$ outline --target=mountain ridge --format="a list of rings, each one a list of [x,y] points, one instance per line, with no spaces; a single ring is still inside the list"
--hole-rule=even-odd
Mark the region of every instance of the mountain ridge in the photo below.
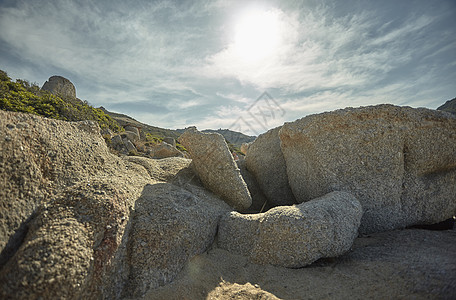
[[[120,113],[112,112],[102,106],[98,108],[118,122],[120,126],[125,126],[129,124],[142,128],[145,133],[149,133],[154,136],[164,137],[168,136],[177,139],[188,128],[180,129],[168,129],[150,125],[141,122],[125,114]],[[257,136],[249,136],[244,134],[240,132],[233,131],[228,129],[221,129],[216,130],[212,129],[208,129],[202,130],[202,132],[209,133],[218,133],[222,135],[227,141],[236,147],[240,147],[244,143],[252,142]]]

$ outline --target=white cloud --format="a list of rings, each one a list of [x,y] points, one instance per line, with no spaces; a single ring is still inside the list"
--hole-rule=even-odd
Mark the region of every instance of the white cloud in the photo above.
[[[223,0],[207,2],[141,1],[135,2],[54,0],[41,2],[19,1],[10,7],[0,4],[0,52],[10,48],[9,57],[20,58],[21,63],[1,57],[18,77],[35,81],[36,76],[47,78],[62,71],[74,77],[79,97],[94,104],[122,108],[128,107],[133,117],[154,125],[175,128],[196,125],[202,128],[228,127],[241,120],[252,131],[264,131],[264,115],[249,114],[248,108],[264,90],[271,91],[287,114],[278,114],[266,122],[269,128],[311,113],[350,106],[365,105],[387,102],[420,106],[437,107],[439,102],[454,97],[456,89],[452,80],[456,71],[456,55],[452,51],[456,42],[453,18],[454,6],[447,5],[439,10],[419,0],[417,9],[409,3],[408,10],[396,14],[395,4],[374,4],[354,6],[343,14],[335,10],[335,5],[311,7],[307,3],[273,1],[249,3]],[[243,10],[257,7],[260,16],[272,16],[276,23],[279,43],[269,50],[249,61],[240,57],[236,41],[236,25]],[[272,47],[267,40],[257,39]]]

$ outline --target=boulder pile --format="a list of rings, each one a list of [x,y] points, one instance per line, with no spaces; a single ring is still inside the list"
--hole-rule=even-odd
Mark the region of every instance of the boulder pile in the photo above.
[[[389,249],[400,249],[404,254],[391,256],[392,265],[407,259],[407,247],[397,247],[408,234],[400,230],[393,234],[390,248],[369,245],[370,234],[409,226],[438,223],[456,215],[456,117],[446,112],[387,105],[351,108],[306,117],[266,132],[249,145],[245,158],[235,162],[224,138],[218,134],[204,134],[191,127],[178,140],[188,151],[191,158],[171,157],[157,159],[113,154],[107,146],[96,123],[58,121],[27,114],[0,111],[0,299],[52,299],[56,298],[121,299],[150,296],[166,285],[171,286],[182,270],[196,278],[204,277],[202,272],[211,266],[199,266],[201,254],[211,249],[230,258],[235,256],[255,264],[255,274],[281,271],[276,267],[298,268],[312,264],[321,266],[321,258],[341,257],[343,270],[333,276],[344,279],[345,274],[363,272],[366,258],[378,263],[378,256],[389,257]],[[444,295],[448,290],[454,294],[454,275],[438,272],[455,269],[452,250],[440,248],[439,265],[427,275],[427,294]],[[133,150],[142,147],[140,130],[126,126],[126,132],[112,137],[111,143]],[[156,156],[167,157],[175,148],[175,141],[167,139],[156,150]],[[454,245],[454,231],[439,236]],[[402,286],[394,296],[415,293]],[[385,273],[403,279],[404,273],[396,274],[394,268]],[[377,263],[370,272],[378,280]],[[252,292],[260,292],[259,287],[245,285]],[[209,275],[216,279],[223,275],[215,271]],[[357,240],[356,254],[350,251]],[[411,236],[430,236],[411,232]],[[419,259],[403,264],[408,267]],[[306,274],[315,274],[310,267]],[[405,275],[414,279],[417,274]],[[244,268],[246,261],[236,268]],[[313,275],[306,275],[310,283]],[[413,286],[404,280],[404,286]]]

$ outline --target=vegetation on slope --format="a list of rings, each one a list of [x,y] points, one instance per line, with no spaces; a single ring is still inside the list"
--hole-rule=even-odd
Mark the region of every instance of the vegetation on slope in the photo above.
[[[25,80],[18,79],[14,83],[5,71],[0,70],[0,109],[10,111],[30,113],[50,118],[68,121],[92,120],[97,122],[102,129],[108,128],[114,132],[118,132],[122,130],[118,123],[101,110],[93,107],[86,102],[75,98],[64,98],[52,94],[46,91],[40,90],[37,84],[31,84]]]

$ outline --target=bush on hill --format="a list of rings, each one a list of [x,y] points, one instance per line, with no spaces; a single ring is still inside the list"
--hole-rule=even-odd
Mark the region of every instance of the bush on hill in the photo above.
[[[89,120],[96,121],[102,129],[108,128],[114,132],[118,132],[122,130],[116,121],[99,109],[93,107],[86,102],[78,99],[64,98],[54,95],[46,91],[42,91],[35,83],[30,84],[27,80],[18,79],[14,83],[5,71],[0,70],[0,109],[10,111],[30,113],[50,118],[68,121],[74,121]]]

